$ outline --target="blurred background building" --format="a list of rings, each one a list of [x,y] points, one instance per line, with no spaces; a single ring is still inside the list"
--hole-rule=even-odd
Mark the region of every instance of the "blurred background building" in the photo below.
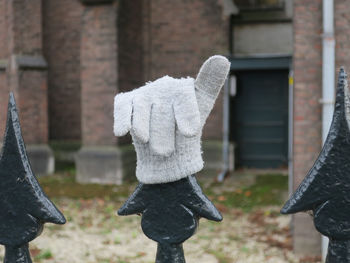
[[[0,135],[5,128],[7,98],[9,90],[14,91],[20,111],[23,134],[34,169],[39,175],[54,171],[54,159],[69,158],[76,152],[77,179],[81,182],[121,183],[124,177],[132,177],[135,165],[135,155],[128,136],[118,139],[113,136],[113,99],[116,93],[130,90],[166,74],[176,77],[187,76],[195,77],[203,61],[213,54],[226,55],[231,61],[231,72],[228,86],[229,102],[229,135],[233,157],[237,167],[290,169],[291,187],[296,187],[305,175],[320,151],[322,144],[322,103],[332,106],[333,100],[322,100],[323,90],[322,54],[324,43],[336,44],[334,56],[335,66],[330,62],[331,83],[335,83],[333,70],[341,65],[349,66],[350,61],[348,53],[350,24],[350,0],[337,0],[325,19],[332,22],[334,14],[335,34],[331,31],[324,33],[325,8],[320,0],[180,0],[176,1],[156,0],[9,0],[0,0]],[[223,94],[221,94],[205,127],[203,137],[203,147],[206,163],[206,171],[216,175],[222,168],[223,108]],[[315,254],[320,253],[320,237],[313,230],[311,219],[303,215],[294,216],[294,248],[298,253]]]

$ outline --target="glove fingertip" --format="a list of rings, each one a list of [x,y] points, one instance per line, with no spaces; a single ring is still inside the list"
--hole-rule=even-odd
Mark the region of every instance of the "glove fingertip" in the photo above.
[[[145,128],[132,127],[132,131],[134,136],[136,136],[136,137],[140,142],[144,143],[144,144],[149,142],[149,132],[147,127],[147,129]]]
[[[149,124],[150,120],[151,104],[148,99],[143,96],[136,96],[133,100],[132,105],[133,103],[132,129],[131,127],[133,134],[141,143],[147,143],[149,140],[150,135],[149,134],[149,130],[150,126]]]
[[[114,103],[114,121],[113,130],[115,135],[118,136],[123,136],[127,134],[130,130],[131,126],[131,122],[132,106],[130,100],[126,94],[122,93],[115,96]]]
[[[122,127],[119,125],[114,125],[113,132],[114,130],[114,135],[119,137],[122,136],[126,135],[130,130],[130,128],[123,126]]]
[[[230,63],[227,58],[219,55],[215,55],[207,59],[203,64],[200,69],[195,82],[196,89],[204,92],[214,98],[217,96],[221,88],[225,81],[230,69]]]

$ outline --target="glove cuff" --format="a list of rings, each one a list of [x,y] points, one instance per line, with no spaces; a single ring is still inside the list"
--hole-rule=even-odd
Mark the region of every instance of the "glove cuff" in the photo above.
[[[137,159],[136,176],[139,181],[146,184],[155,184],[173,182],[198,172],[203,169],[203,161],[201,153],[200,137],[195,137],[192,139],[188,139],[182,143],[180,143],[173,154],[167,157],[152,154],[148,146],[145,144],[134,142],[137,154]]]

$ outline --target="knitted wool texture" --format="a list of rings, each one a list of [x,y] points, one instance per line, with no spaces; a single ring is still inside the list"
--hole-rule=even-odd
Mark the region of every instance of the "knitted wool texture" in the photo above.
[[[221,56],[212,56],[202,66],[196,80],[189,78],[176,79],[166,76],[159,79],[131,92],[121,93],[115,97],[114,106],[114,132],[116,136],[122,136],[130,131],[137,156],[136,176],[141,183],[152,184],[173,182],[200,171],[203,167],[203,162],[201,148],[201,139],[202,129],[228,74],[230,64],[227,59]]]

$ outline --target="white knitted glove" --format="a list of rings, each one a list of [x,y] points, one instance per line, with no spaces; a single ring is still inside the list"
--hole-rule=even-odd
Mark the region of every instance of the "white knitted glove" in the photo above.
[[[125,93],[118,94],[115,98],[114,105],[114,132],[116,136],[122,136],[131,131],[134,141],[144,144],[148,143],[152,153],[157,155],[168,156],[172,154],[175,150],[175,126],[177,125],[179,131],[183,136],[191,137],[199,133],[200,123],[200,116],[193,86],[194,80],[190,78],[182,79],[175,79],[168,76],[165,76],[138,89]]]
[[[202,66],[195,81],[191,78],[181,79],[174,79],[166,76],[133,91],[119,94],[115,97],[114,114],[114,132],[116,136],[123,136],[130,130],[137,154],[137,161],[136,176],[140,182],[148,184],[165,183],[179,180],[203,169],[200,140],[202,129],[229,71],[230,64],[224,56],[212,56]]]

